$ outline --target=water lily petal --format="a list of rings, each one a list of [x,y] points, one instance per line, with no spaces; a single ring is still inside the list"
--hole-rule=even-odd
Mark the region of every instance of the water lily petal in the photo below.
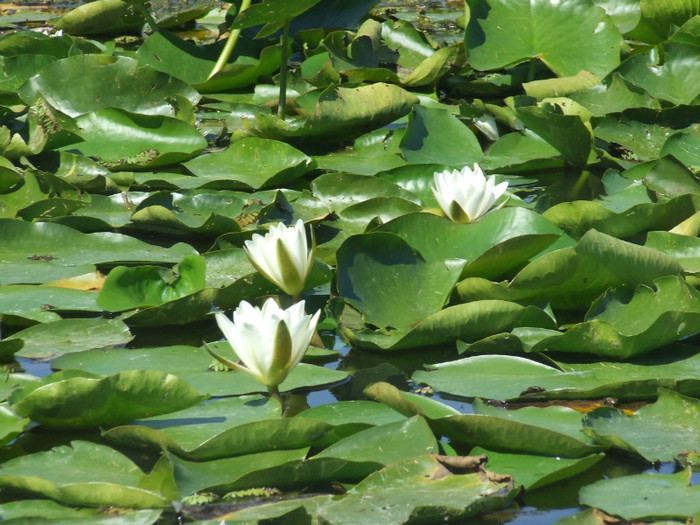
[[[240,368],[251,374],[262,383],[268,386],[276,386],[282,382],[293,368],[301,361],[307,349],[320,315],[318,310],[313,316],[305,314],[305,304],[302,300],[285,310],[279,307],[273,298],[268,298],[261,308],[255,307],[243,300],[234,312],[232,321],[220,312],[216,314],[217,323],[234,350],[245,366]]]
[[[487,213],[506,190],[508,183],[504,182],[496,185],[494,176],[486,177],[478,164],[474,164],[473,168],[465,167],[459,170],[435,172],[431,188],[437,202],[447,217],[458,223],[466,223],[475,221]]]

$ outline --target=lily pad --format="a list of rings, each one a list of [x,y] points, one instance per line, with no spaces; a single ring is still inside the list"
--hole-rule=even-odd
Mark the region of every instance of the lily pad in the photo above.
[[[618,516],[626,520],[655,520],[672,518],[687,519],[700,511],[700,486],[690,484],[690,468],[675,474],[669,475],[653,473],[626,476],[598,481],[581,489],[579,497],[582,504],[598,508],[611,515]]]
[[[159,371],[131,370],[103,378],[81,376],[63,378],[52,376],[39,385],[32,385],[27,391],[17,391],[13,397],[12,409],[19,415],[28,417],[34,421],[52,428],[81,428],[103,426],[113,426],[126,423],[137,418],[177,411],[206,399],[179,377]]]
[[[583,235],[577,245],[549,252],[534,260],[519,272],[508,285],[495,284],[474,278],[463,280],[456,288],[457,295],[463,300],[495,298],[523,301],[548,301],[556,308],[572,309],[588,307],[592,301],[609,288],[623,285],[634,286],[651,282],[658,277],[682,273],[682,267],[673,259],[657,251],[620,240],[592,229]]]
[[[220,186],[224,184],[230,189],[259,189],[263,187],[276,187],[295,180],[314,167],[312,159],[297,149],[283,142],[253,137],[248,137],[235,142],[223,151],[205,154],[184,164],[196,176],[219,181]]]
[[[95,270],[94,264],[103,264],[165,262],[174,263],[179,262],[185,255],[197,253],[191,246],[184,244],[176,244],[169,248],[164,248],[146,243],[129,236],[113,233],[100,233],[84,234],[66,226],[48,223],[32,223],[11,219],[0,219],[0,236],[3,240],[3,249],[0,255],[0,279],[4,284],[19,283],[43,283],[63,278],[85,274]]]
[[[29,500],[14,501],[0,505],[0,519],[12,523],[18,520],[43,519],[50,519],[56,523],[80,523],[85,519],[97,525],[109,525],[115,518],[120,520],[126,525],[151,525],[157,521],[161,514],[162,510],[131,510],[121,509],[117,512],[117,516],[99,509],[77,509],[61,505],[51,500]]]
[[[460,169],[465,166],[481,161],[483,157],[481,147],[474,133],[462,122],[457,117],[442,109],[432,109],[422,106],[414,106],[406,130],[401,140],[400,147],[405,159],[412,164],[419,164],[440,163]]]
[[[465,33],[465,44],[470,64],[478,70],[498,69],[516,64],[532,58],[538,58],[559,76],[572,76],[582,71],[586,71],[600,78],[604,77],[620,63],[620,46],[622,38],[617,28],[603,10],[584,0],[565,0],[554,4],[546,0],[499,0],[495,1],[468,0],[468,23]],[[584,55],[580,51],[582,46],[589,50]]]
[[[643,285],[634,290],[622,288],[606,292],[602,297],[593,302],[584,322],[576,324],[563,334],[544,338],[533,346],[531,352],[570,352],[591,353],[619,359],[627,359],[662,347],[682,338],[700,332],[700,294],[679,276],[666,276],[655,280],[652,287]]]
[[[428,384],[436,390],[459,396],[498,399],[598,399],[608,396],[623,400],[655,399],[659,387],[675,390],[685,395],[696,395],[700,388],[700,358],[690,351],[680,349],[665,355],[654,355],[644,356],[627,363],[605,361],[583,364],[559,364],[561,368],[545,365],[532,360],[514,356],[494,355],[476,356],[430,366],[428,371],[416,371],[413,375],[414,381]],[[464,382],[464,377],[471,377],[469,382]]]
[[[523,486],[526,491],[531,491],[567,480],[584,472],[606,457],[602,453],[594,454],[580,458],[569,458],[522,454],[512,454],[492,451],[481,447],[474,447],[469,453],[473,455],[485,455],[488,459],[487,466],[497,472],[512,476],[515,484]]]
[[[682,451],[700,451],[700,438],[696,430],[700,424],[700,403],[697,399],[686,397],[664,389],[660,389],[658,398],[655,403],[644,406],[630,416],[616,409],[599,408],[587,415],[584,421],[585,431],[596,443],[620,449],[626,452],[640,455],[650,462],[662,461],[667,462],[673,461]]]
[[[248,421],[238,421],[222,412],[215,412],[215,407],[202,409],[198,407],[194,410],[175,413],[166,418],[140,421],[141,425],[122,426],[111,429],[104,434],[105,439],[130,446],[138,445],[155,449],[167,450],[183,458],[198,461],[207,461],[274,450],[289,450],[321,444],[322,440],[327,440],[335,428],[330,424],[308,418],[279,418],[280,414],[271,414],[271,418]],[[227,419],[228,416],[228,428],[221,430],[221,423],[213,425],[205,423],[209,419]],[[183,420],[178,417],[183,417],[187,424],[183,425]],[[230,404],[229,399],[222,402]],[[168,426],[169,420],[174,425]],[[258,412],[258,417],[263,415]]]
[[[185,256],[172,272],[154,267],[145,267],[131,268],[120,266],[111,270],[104,283],[98,297],[98,303],[104,310],[113,312],[159,305],[199,291],[205,287],[205,259],[201,256]]]
[[[169,508],[171,498],[179,499],[174,485],[172,471],[162,467],[154,469],[150,474],[145,474],[128,458],[108,447],[83,441],[75,441],[69,446],[62,446],[47,452],[41,452],[20,457],[5,462],[0,470],[0,486],[9,489],[25,491],[64,503],[82,507],[97,507],[110,506],[148,509]],[[94,468],[96,464],[100,465],[99,469]]]
[[[390,123],[407,114],[418,100],[415,96],[394,85],[381,83],[354,88],[334,87],[327,88],[319,95],[314,107],[306,116],[291,120],[282,121],[271,115],[257,114],[255,120],[255,132],[263,137],[281,140],[335,141],[352,138]]]
[[[241,395],[267,391],[266,387],[249,374],[242,372],[216,372],[209,369],[212,359],[205,349],[186,346],[173,346],[142,349],[113,349],[83,352],[76,354],[62,356],[51,363],[53,367],[64,370],[75,369],[106,376],[129,370],[148,370],[166,372],[176,375],[204,395],[221,396]],[[301,388],[312,388],[344,380],[349,375],[345,372],[303,363],[295,367],[279,388],[283,392]],[[223,348],[214,344],[214,348],[236,362],[237,358],[228,349],[228,344]]]
[[[424,516],[428,521],[463,520],[502,506],[513,499],[517,494],[510,477],[499,475],[484,469],[480,458],[448,458],[443,456],[429,455],[399,461],[371,475],[342,496],[319,496],[300,500],[308,512],[334,523],[355,523],[363,521],[380,522],[390,525],[399,525],[411,521],[416,516]],[[237,511],[229,516],[241,523],[247,520],[278,515],[281,511],[299,503],[295,502],[282,502],[263,505]]]
[[[461,274],[462,279],[473,274],[485,278],[497,278],[510,271],[518,268],[559,238],[561,231],[541,216],[523,208],[515,207],[501,209],[488,214],[475,223],[464,225],[455,224],[447,219],[428,214],[412,214],[403,216],[381,226],[378,230],[393,233],[403,238],[428,261],[458,258],[468,261]]]
[[[84,114],[76,119],[82,131],[81,135],[84,141],[68,146],[69,151],[77,151],[81,154],[94,157],[99,162],[112,170],[141,169],[171,164],[189,159],[204,149],[207,144],[206,140],[194,127],[176,118],[159,115],[147,115],[132,113],[116,108],[106,108],[95,112]]]
[[[78,319],[73,318],[53,321],[29,327],[8,337],[0,342],[0,348],[15,341],[23,341],[22,349],[15,355],[30,358],[50,358],[65,354],[93,349],[110,347],[124,344],[130,341],[133,337],[126,325],[120,319]]]
[[[116,108],[128,112],[149,115],[176,116],[176,98],[187,101],[193,105],[199,101],[199,94],[192,88],[183,82],[148,67],[140,67],[136,60],[129,58],[94,54],[88,55],[81,54],[56,61],[48,66],[22,86],[20,94],[25,102],[31,104],[41,95],[51,106],[72,118],[110,108]],[[82,80],[78,83],[74,82],[77,78]]]
[[[619,70],[624,79],[645,90],[653,96],[677,104],[691,104],[700,94],[700,75],[697,70],[700,65],[700,59],[697,54],[697,46],[681,43],[669,43],[664,46],[664,62],[660,63],[652,54],[639,54],[631,57],[622,64]]]

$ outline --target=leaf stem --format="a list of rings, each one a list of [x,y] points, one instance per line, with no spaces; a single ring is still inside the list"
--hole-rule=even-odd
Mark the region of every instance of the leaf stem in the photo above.
[[[228,61],[234,49],[241,31],[240,29],[230,29],[228,38],[223,49],[207,79],[208,80],[221,71],[221,70]],[[250,6],[251,0],[242,0],[241,6],[238,15]]]
[[[278,118],[284,120],[286,113],[286,101],[287,79],[287,65],[289,57],[289,53],[288,49],[289,45],[289,37],[290,19],[286,19],[283,28],[283,32],[281,38],[281,45],[280,72],[279,87],[278,110]]]
[[[144,3],[137,3],[136,6],[139,11],[142,15],[145,21],[150,28],[152,33],[158,33],[159,29],[151,13],[149,8],[146,7]]]

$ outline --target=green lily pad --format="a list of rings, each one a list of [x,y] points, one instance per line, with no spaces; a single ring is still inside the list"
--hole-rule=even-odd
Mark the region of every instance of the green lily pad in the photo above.
[[[133,337],[126,325],[120,319],[62,319],[29,327],[8,337],[0,342],[0,348],[14,341],[23,341],[23,346],[15,355],[28,358],[48,358],[69,353],[121,345],[130,341]]]
[[[75,441],[69,446],[62,446],[47,452],[34,453],[5,462],[0,470],[0,486],[10,489],[25,491],[64,503],[82,507],[97,507],[110,506],[148,509],[169,507],[171,499],[178,497],[174,486],[172,470],[156,467],[150,474],[145,474],[128,458],[108,447],[83,441]],[[101,465],[97,470],[94,465]]]
[[[599,85],[580,91],[568,95],[571,99],[584,107],[595,116],[604,116],[611,113],[619,113],[630,108],[642,107],[656,109],[660,107],[658,102],[640,88],[626,81],[616,72],[611,75]],[[621,3],[616,0],[615,3]]]
[[[412,164],[420,164],[439,163],[460,169],[465,166],[482,161],[483,153],[476,137],[470,129],[456,117],[443,109],[432,109],[420,105],[414,107],[409,117],[408,125],[400,143],[400,147],[406,161]]]
[[[580,200],[557,204],[543,213],[544,217],[574,237],[580,237],[592,229],[619,238],[628,238],[643,231],[669,229],[691,216],[700,206],[700,199],[687,194],[679,196],[664,202],[653,202],[649,199],[647,188],[638,181],[624,190],[598,200]]]
[[[522,485],[526,491],[531,491],[569,479],[589,469],[605,457],[602,453],[585,456],[581,458],[569,458],[522,454],[512,454],[492,451],[482,447],[475,447],[470,451],[470,455],[486,455],[488,459],[487,466],[494,471],[512,476],[516,485]]]
[[[656,250],[678,261],[687,273],[696,273],[700,272],[700,238],[663,231],[649,231],[647,235],[645,246]]]
[[[338,213],[352,205],[362,203],[378,196],[385,197],[396,197],[421,205],[420,199],[414,194],[391,182],[375,177],[369,177],[361,175],[329,173],[314,179],[312,184],[313,194],[332,211]]]
[[[583,0],[566,0],[554,4],[546,0],[526,1],[499,0],[495,1],[477,0],[468,0],[468,23],[465,33],[465,43],[470,64],[478,70],[498,69],[538,57],[559,76],[572,76],[582,71],[586,71],[600,78],[604,77],[620,63],[620,48],[622,38],[617,28],[603,10]],[[582,46],[586,49],[586,53],[580,53]]]
[[[696,46],[683,43],[669,43],[664,45],[664,63],[659,62],[657,56],[646,53],[633,56],[628,59],[621,65],[619,70],[624,79],[646,91],[654,97],[677,104],[691,104],[700,94],[700,75],[697,70],[700,65]]]
[[[208,369],[213,360],[205,349],[187,346],[165,347],[141,349],[112,349],[82,352],[78,354],[64,355],[52,361],[53,368],[65,370],[75,369],[105,376],[129,370],[148,370],[165,372],[176,375],[184,380],[203,395],[222,396],[241,395],[267,391],[266,387],[249,374],[242,372],[217,372]],[[303,363],[293,369],[289,376],[279,387],[282,392],[303,388],[312,388],[344,380],[349,375],[345,372]],[[238,358],[231,352],[227,344],[223,347],[214,343],[215,352],[224,354],[235,362]]]
[[[463,267],[463,261],[437,261],[427,262],[397,235],[386,233],[372,233],[348,238],[337,251],[338,268],[337,272],[338,290],[347,302],[362,312],[366,322],[382,327],[404,328],[414,325],[427,316],[440,310],[444,305]],[[394,285],[403,281],[406,285],[397,290]],[[406,304],[415,305],[410,309],[405,309]],[[423,289],[432,290],[428,296]]]
[[[529,128],[558,150],[567,161],[576,166],[585,166],[588,160],[591,151],[593,138],[591,133],[578,115],[565,115],[555,105],[544,104],[540,107],[528,106],[517,108],[516,113],[519,119]]]
[[[685,132],[680,132],[670,137],[666,142],[660,152],[661,155],[671,155],[682,162],[686,165],[695,169],[700,168],[700,133],[696,130],[692,128]]]
[[[274,450],[241,456],[201,462],[188,461],[168,454],[169,461],[173,464],[177,485],[182,494],[190,494],[203,491],[219,493],[223,494],[235,490],[243,490],[251,488],[258,488],[265,485],[276,486],[291,484],[283,477],[278,477],[281,471],[286,474],[290,465],[297,466],[303,462],[308,452],[308,448],[293,450]],[[267,473],[273,473],[270,477]]]
[[[256,454],[196,463],[173,457],[176,480],[183,493],[206,490],[218,493],[261,486],[273,486],[288,488],[334,481],[357,481],[392,462],[421,455],[424,451],[437,452],[437,445],[433,434],[423,418],[416,417],[363,430],[337,442],[311,458],[304,460],[299,455],[309,449],[290,451],[261,452]],[[271,459],[279,461],[284,456],[291,459],[269,466],[265,464]],[[299,459],[292,459],[296,455]]]
[[[610,408],[598,408],[586,416],[584,420],[585,431],[596,443],[639,455],[651,462],[661,461],[668,462],[673,461],[683,451],[700,451],[700,438],[696,430],[700,424],[700,403],[697,399],[686,397],[661,388],[656,402],[642,407],[632,415]]]
[[[429,425],[436,434],[448,437],[452,442],[468,445],[480,445],[490,449],[504,452],[525,453],[547,456],[581,457],[600,451],[600,447],[592,446],[581,431],[581,414],[569,409],[554,407],[542,409],[532,407],[515,411],[508,411],[479,404],[477,413],[468,415],[452,414],[428,419]],[[365,392],[406,415],[423,412],[423,409],[410,398],[397,396],[397,389],[386,383],[371,385]]]
[[[277,516],[282,512],[302,503],[309,514],[320,517],[332,523],[382,522],[391,525],[398,525],[409,522],[416,516],[424,517],[429,522],[448,520],[463,520],[505,505],[517,495],[510,477],[498,475],[484,469],[479,463],[479,458],[456,458],[452,460],[444,456],[428,455],[399,461],[371,475],[342,496],[320,496],[294,501],[266,504],[234,512],[228,516],[239,524],[254,519]]]
[[[403,216],[381,226],[378,230],[393,233],[403,238],[428,261],[458,258],[468,261],[461,274],[462,278],[473,275],[488,278],[496,278],[514,269],[518,268],[559,238],[561,231],[539,215],[524,208],[508,207],[489,213],[476,223],[463,225],[455,224],[445,218],[427,214],[412,214]]]
[[[126,525],[153,525],[161,515],[162,510],[133,510],[119,509],[116,514],[108,513],[101,509],[96,510],[84,508],[79,509],[63,506],[51,500],[33,500],[29,499],[0,504],[0,518],[9,523],[16,523],[20,520],[27,520],[38,519],[45,520],[49,519],[60,525],[71,523],[80,523],[87,520],[97,525],[109,525],[116,517]]]
[[[653,44],[665,41],[676,26],[681,26],[695,15],[700,15],[700,8],[694,0],[681,0],[670,2],[655,2],[651,0],[643,0],[639,2],[640,18],[638,25],[629,32],[629,37]]]
[[[386,405],[369,401],[358,400],[354,401],[341,401],[317,406],[304,410],[295,417],[310,418],[326,422],[335,425],[339,425],[351,423],[358,423],[375,425],[379,425],[403,420],[405,417],[400,414]]]
[[[550,252],[534,260],[519,272],[508,285],[495,284],[475,278],[470,278],[460,282],[456,289],[457,295],[464,301],[495,298],[523,301],[549,301],[553,307],[568,309],[584,308],[609,288],[623,285],[632,286],[651,282],[658,277],[682,273],[682,267],[673,259],[657,251],[620,240],[592,229],[583,235],[577,245]]]
[[[99,0],[76,7],[61,17],[56,24],[57,29],[76,35],[98,35],[133,31],[137,31],[141,29],[145,21],[142,15],[133,4],[123,0]]]
[[[584,322],[576,324],[563,334],[545,338],[533,346],[531,352],[570,352],[591,353],[618,359],[626,359],[660,348],[686,336],[700,332],[700,293],[678,276],[665,276],[654,281],[653,288],[643,284],[634,291],[624,288],[609,291],[593,302]]]
[[[291,120],[282,121],[271,115],[257,114],[255,118],[255,133],[266,138],[294,141],[301,140],[329,142],[352,138],[390,123],[407,114],[418,100],[415,96],[394,85],[381,83],[354,88],[334,87],[327,88],[319,95],[316,103],[306,116]]]
[[[398,350],[433,346],[463,340],[473,341],[497,333],[510,330],[516,327],[533,326],[552,329],[555,321],[545,311],[533,306],[525,306],[509,301],[493,300],[475,301],[446,308],[430,315],[413,326],[396,329],[389,327],[385,329],[377,329],[371,325],[366,325],[360,313],[351,306],[336,300],[331,302],[331,313],[337,320],[343,334],[353,346],[376,350]]]
[[[687,519],[700,511],[700,486],[690,484],[690,469],[670,475],[651,473],[626,476],[598,481],[581,489],[579,497],[582,504],[598,508],[611,515],[618,516],[626,520],[655,520],[672,518]]]
[[[203,46],[181,38],[175,34],[168,31],[160,31],[153,34],[139,47],[135,57],[140,63],[184,81],[202,93],[216,93],[244,87],[257,82],[259,78],[274,73],[279,67],[281,46],[267,46],[258,53],[257,46],[246,46],[254,49],[242,49],[239,45],[231,60],[215,75],[211,79],[209,76],[222,49],[219,43]]]
[[[20,94],[24,101],[31,105],[41,94],[52,107],[73,118],[109,108],[117,108],[126,112],[148,115],[176,116],[176,99],[188,102],[193,105],[199,101],[199,94],[192,88],[183,82],[147,67],[140,67],[137,61],[131,58],[92,54],[87,56],[81,54],[56,61],[48,66],[22,86]],[[74,79],[82,79],[77,84]]]
[[[263,25],[255,38],[261,38],[269,36],[281,29],[285,23],[303,13],[321,1],[319,0],[300,0],[292,4],[276,0],[263,0],[263,1],[239,13],[236,17],[231,28],[234,29],[242,29],[259,25]]]
[[[164,262],[177,263],[187,254],[197,254],[193,248],[185,244],[176,244],[169,248],[164,248],[146,243],[129,236],[113,233],[100,233],[84,234],[65,226],[48,223],[32,223],[11,219],[0,219],[0,236],[3,240],[3,249],[0,255],[0,280],[3,284],[22,283],[41,283],[89,273],[95,270],[94,264],[103,264]]]
[[[219,185],[225,185],[230,189],[255,189],[277,187],[295,180],[314,167],[312,159],[297,149],[283,142],[255,137],[247,137],[231,144],[226,150],[202,155],[184,164],[188,170],[198,177],[219,181]]]
[[[27,418],[22,418],[16,414],[5,405],[0,405],[0,446],[4,446],[11,442],[24,431],[31,421]]]
[[[82,131],[81,135],[84,141],[66,147],[71,151],[77,151],[84,155],[91,156],[112,170],[141,169],[171,164],[189,159],[203,150],[207,144],[206,139],[193,127],[187,123],[173,117],[132,113],[116,108],[106,108],[95,112],[84,114],[76,119]]]
[[[96,303],[97,294],[93,291],[80,290],[53,286],[19,285],[0,286],[0,313],[5,314],[19,314],[38,310],[51,311],[72,311],[97,312],[101,310]]]
[[[154,370],[129,370],[104,378],[94,377],[73,377],[62,379],[51,376],[40,385],[33,385],[28,392],[18,391],[13,397],[12,409],[18,414],[50,427],[65,428],[78,428],[120,425],[137,418],[173,412],[195,404],[205,399],[188,384],[177,376]]]
[[[608,396],[623,400],[655,399],[659,387],[675,390],[685,395],[696,395],[700,388],[700,358],[692,351],[677,350],[666,355],[651,355],[638,358],[627,363],[603,361],[583,364],[559,363],[559,369],[520,357],[499,355],[481,355],[429,366],[429,371],[415,371],[412,379],[417,382],[425,383],[437,390],[460,396],[496,399],[599,399]],[[469,382],[464,382],[464,377],[471,377]]]
[[[120,266],[111,270],[104,283],[97,300],[100,307],[107,311],[113,312],[159,305],[196,292],[204,288],[205,284],[205,259],[201,256],[185,256],[181,262],[171,271],[151,266],[145,267],[131,268]]]
[[[112,428],[104,434],[105,439],[130,446],[138,445],[157,450],[167,450],[183,458],[196,461],[207,461],[274,450],[290,450],[320,444],[322,440],[326,440],[335,428],[328,423],[306,418],[281,418],[279,413],[268,413],[269,419],[260,419],[266,415],[257,409],[256,414],[250,421],[236,421],[232,415],[220,411],[222,403],[231,406],[231,401],[227,399],[219,402],[217,406],[204,408],[196,407],[192,409],[171,414],[166,418],[151,419],[139,421],[140,425],[131,425]],[[210,419],[226,420],[227,426],[225,430],[222,423],[206,423]],[[269,405],[279,403],[275,399]]]

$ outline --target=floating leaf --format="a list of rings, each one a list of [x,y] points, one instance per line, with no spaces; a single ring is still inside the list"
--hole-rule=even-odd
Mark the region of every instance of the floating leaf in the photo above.
[[[248,137],[232,143],[226,150],[202,155],[184,164],[194,175],[212,180],[225,181],[225,185],[232,189],[259,189],[263,187],[277,187],[295,180],[314,167],[313,161],[301,151],[283,142],[253,137]]]
[[[3,240],[3,249],[0,255],[0,280],[3,284],[20,283],[41,283],[63,278],[80,275],[94,271],[94,264],[116,264],[126,262],[133,264],[155,262],[178,263],[185,255],[197,253],[191,246],[184,244],[177,244],[169,248],[164,248],[149,244],[129,236],[113,233],[102,233],[84,234],[66,226],[48,223],[31,223],[19,220],[7,219],[0,219],[0,236]]]
[[[468,261],[460,277],[475,275],[486,278],[496,278],[519,267],[559,238],[561,233],[555,226],[538,215],[523,208],[509,207],[490,212],[476,223],[463,225],[455,224],[445,218],[435,216],[431,214],[415,214],[405,215],[381,226],[378,230],[394,233],[404,239],[428,261],[458,258]]]
[[[493,297],[524,301],[549,301],[554,307],[571,309],[587,307],[594,299],[609,288],[622,285],[635,286],[652,281],[662,275],[682,274],[682,267],[671,258],[653,250],[620,240],[590,229],[575,246],[553,251],[536,259],[517,274],[508,286],[492,285],[480,289],[475,287],[477,279],[466,279],[457,286],[456,291],[462,300],[484,299]]]
[[[106,108],[92,113],[88,113],[77,118],[77,122],[82,131],[81,135],[84,141],[69,146],[70,151],[77,151],[84,155],[92,156],[104,165],[113,170],[140,169],[170,164],[189,159],[206,148],[206,140],[195,128],[179,119],[158,115],[142,115],[115,108]]]
[[[659,62],[657,55],[647,53],[634,55],[628,59],[621,65],[619,70],[624,79],[640,87],[653,96],[677,104],[691,104],[700,93],[700,74],[697,69],[700,64],[696,46],[682,43],[669,43],[664,46],[664,63]]]
[[[416,106],[410,115],[408,124],[400,144],[401,150],[406,160],[411,164],[430,163],[440,163],[460,169],[465,166],[481,161],[483,153],[476,137],[470,129],[456,117],[442,109],[433,109],[420,106]]]
[[[558,483],[578,475],[592,467],[604,458],[604,453],[593,454],[579,458],[569,458],[524,454],[512,454],[492,451],[481,447],[474,447],[469,454],[476,455],[485,455],[488,459],[487,466],[494,471],[512,476],[516,485],[522,485],[526,491],[530,491]]]
[[[582,504],[599,508],[609,514],[621,517],[626,520],[656,520],[672,518],[687,519],[700,511],[700,485],[690,485],[690,469],[670,475],[651,473],[626,476],[602,480],[582,488],[579,497]]]
[[[623,400],[655,399],[659,387],[675,390],[685,395],[696,395],[700,390],[700,358],[693,352],[679,350],[665,355],[655,355],[645,356],[627,363],[604,361],[586,364],[559,363],[560,369],[520,357],[499,355],[481,355],[429,366],[429,371],[416,371],[413,375],[414,381],[428,384],[436,390],[465,397],[478,397],[494,399],[522,398],[527,399],[599,399],[608,396]],[[463,377],[469,377],[471,381],[465,382]]]
[[[203,289],[205,285],[205,261],[203,256],[186,256],[169,275],[163,275],[164,271],[152,266],[148,267],[129,268],[122,266],[117,267],[111,270],[98,297],[98,303],[104,310],[113,312],[138,308],[157,306]]]
[[[468,25],[464,34],[470,65],[479,70],[499,69],[537,57],[559,76],[572,76],[584,70],[602,79],[619,64],[621,35],[603,10],[584,0],[565,0],[555,4],[546,0],[500,0],[488,2],[484,0],[468,0]],[[579,52],[583,46],[587,49],[587,53]]]
[[[149,115],[175,116],[176,99],[195,104],[199,101],[199,94],[192,88],[183,82],[147,67],[140,67],[137,61],[131,58],[92,54],[87,56],[81,54],[53,62],[21,87],[20,94],[25,102],[32,103],[41,95],[52,107],[71,117],[76,117],[109,108],[116,108],[128,112]],[[73,80],[82,79],[78,84]]]
[[[0,342],[0,348],[16,340],[24,342],[22,348],[16,355],[29,358],[47,358],[69,353],[85,351],[91,349],[103,348],[125,344],[133,338],[126,325],[120,319],[62,319],[29,327],[12,335]]]
[[[563,334],[545,338],[533,346],[531,352],[570,352],[591,353],[619,359],[627,359],[662,347],[684,337],[700,332],[700,293],[690,286],[680,276],[666,276],[655,280],[652,287],[643,285],[634,290],[622,288],[607,292],[592,304],[584,322],[574,325]]]
[[[585,431],[596,443],[620,449],[626,452],[640,455],[650,462],[662,461],[667,462],[673,461],[683,451],[700,451],[700,438],[696,430],[700,425],[700,403],[697,399],[685,397],[664,389],[660,389],[658,398],[655,403],[644,406],[630,416],[613,408],[599,408],[587,415],[584,421]]]
[[[222,396],[240,395],[266,391],[266,387],[249,374],[242,372],[216,372],[209,369],[212,359],[205,349],[188,346],[171,346],[142,349],[110,349],[65,355],[53,361],[52,366],[62,370],[76,369],[106,376],[129,370],[149,370],[165,372],[176,375],[185,381],[203,395]],[[344,372],[304,363],[295,367],[287,378],[280,386],[282,392],[301,388],[311,388],[344,380],[349,375]],[[235,361],[237,357],[228,350],[214,345],[216,351]]]
[[[271,115],[257,114],[255,118],[255,132],[266,138],[295,141],[302,140],[325,141],[334,141],[352,138],[390,123],[407,114],[418,99],[413,95],[394,85],[381,83],[354,88],[338,87],[333,86],[320,93],[314,107],[309,111],[307,116],[292,120],[282,121]]]
[[[170,506],[170,500],[177,497],[174,487],[172,470],[157,467],[149,474],[145,474],[127,457],[105,446],[82,441],[73,441],[71,447],[65,446],[16,458],[3,463],[0,473],[0,484],[3,488],[25,491],[64,503],[82,507],[101,507],[108,506],[138,508],[166,508]]]
[[[0,518],[11,523],[15,520],[41,519],[45,520],[49,519],[59,523],[63,520],[67,522],[78,523],[84,520],[90,520],[91,523],[108,525],[116,518],[126,525],[151,525],[157,521],[161,514],[161,510],[141,510],[111,509],[112,512],[105,512],[101,509],[96,510],[87,508],[77,509],[60,505],[52,500],[30,500],[7,502],[0,505]]]
[[[45,382],[24,395],[12,405],[12,409],[18,414],[50,427],[59,428],[79,428],[103,426],[113,426],[126,423],[133,419],[177,411],[202,401],[205,397],[198,393],[188,384],[178,377],[158,371],[140,370],[124,371],[104,378],[86,377],[75,377]]]

